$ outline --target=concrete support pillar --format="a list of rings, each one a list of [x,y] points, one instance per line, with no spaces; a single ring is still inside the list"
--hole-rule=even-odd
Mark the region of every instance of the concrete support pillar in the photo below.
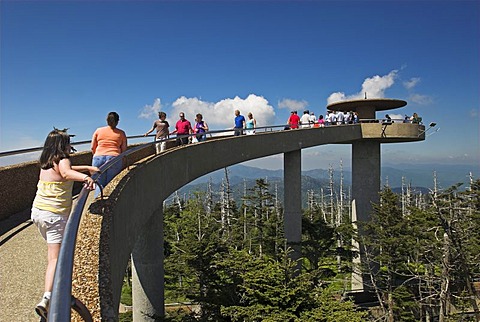
[[[357,219],[360,221],[369,221],[372,209],[371,202],[378,203],[379,199],[380,183],[380,143],[376,141],[359,141],[352,144],[352,197],[356,203]]]
[[[359,141],[352,144],[352,204],[355,208],[353,210],[356,215],[356,220],[360,222],[365,222],[370,220],[372,209],[371,203],[379,203],[381,161],[380,160],[380,143],[377,141]],[[359,291],[367,291],[369,282],[368,276],[360,276],[354,272],[352,279],[352,289],[355,287]],[[364,245],[360,242],[358,246],[360,253],[360,262],[364,264],[366,261],[364,249]],[[359,225],[359,236],[365,235]],[[371,265],[371,268],[374,272],[377,268]]]
[[[302,212],[301,177],[301,150],[297,150],[292,152],[284,153],[284,224],[285,236],[287,241],[287,245],[293,249],[291,256],[294,260],[301,258],[301,243],[302,221]]]
[[[143,233],[140,234],[137,240],[132,253],[132,286],[133,308],[133,321],[156,321],[165,314],[164,309],[164,265],[163,267],[164,253],[163,222],[163,209],[159,208],[151,217],[145,226]]]

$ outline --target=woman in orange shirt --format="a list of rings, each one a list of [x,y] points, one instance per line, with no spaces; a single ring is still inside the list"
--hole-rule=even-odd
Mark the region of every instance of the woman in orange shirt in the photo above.
[[[92,165],[99,168],[123,152],[127,150],[127,138],[125,132],[117,127],[119,120],[119,115],[115,112],[110,112],[106,118],[108,126],[98,128],[93,135],[91,144],[91,148],[93,156]],[[98,183],[104,188],[122,169],[123,165],[121,161],[114,164],[99,176]],[[99,191],[97,190],[95,195],[97,196]]]

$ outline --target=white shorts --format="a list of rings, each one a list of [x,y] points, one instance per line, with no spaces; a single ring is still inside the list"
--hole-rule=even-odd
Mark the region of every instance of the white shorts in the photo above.
[[[166,148],[166,141],[164,141],[164,138],[158,138],[160,139],[156,139],[156,141],[162,141],[158,143],[156,143],[156,152],[157,154],[165,150]]]
[[[37,227],[40,233],[47,243],[57,244],[62,243],[65,227],[69,216],[56,214],[49,211],[37,209],[38,208],[33,207],[31,213],[31,218],[33,222]]]

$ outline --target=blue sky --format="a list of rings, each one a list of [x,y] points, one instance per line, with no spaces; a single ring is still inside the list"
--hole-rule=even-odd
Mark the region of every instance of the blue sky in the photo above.
[[[173,125],[181,109],[192,122],[195,113],[201,112],[212,130],[233,127],[233,110],[239,108],[243,115],[252,112],[260,126],[285,123],[291,109],[314,111],[316,115],[325,114],[326,106],[331,100],[361,98],[366,90],[368,98],[383,97],[407,100],[408,106],[390,113],[401,115],[418,112],[427,124],[434,120],[438,125],[425,142],[382,145],[382,161],[384,165],[408,163],[479,164],[479,73],[480,5],[474,1],[179,1],[2,1],[1,5],[0,108],[0,151],[40,146],[53,126],[70,128],[77,141],[89,140],[96,127],[103,126],[109,110],[120,113],[120,127],[130,135],[144,134],[150,128],[159,110],[165,111]],[[303,169],[325,168],[342,160],[349,168],[350,146],[326,146],[303,151]],[[247,164],[273,169],[282,167],[282,156],[276,156]]]

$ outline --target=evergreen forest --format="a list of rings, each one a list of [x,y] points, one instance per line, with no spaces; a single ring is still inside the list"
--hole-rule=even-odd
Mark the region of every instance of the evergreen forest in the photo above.
[[[387,185],[382,188],[379,205],[374,203],[370,221],[352,223],[350,201],[342,186],[335,188],[331,180],[330,187],[318,193],[309,190],[307,206],[303,211],[302,227],[301,258],[295,262],[284,237],[283,208],[279,199],[276,186],[272,187],[265,179],[258,179],[253,187],[245,188],[240,203],[232,198],[228,180],[228,170],[225,168],[225,179],[219,192],[214,193],[209,187],[204,191],[198,191],[186,198],[175,197],[172,202],[164,206],[165,303],[183,303],[167,310],[167,316],[157,321],[322,321],[329,322],[382,321],[480,321],[479,303],[480,283],[480,180],[472,178],[467,188],[458,184],[444,190],[433,188],[428,194],[412,193],[407,186],[399,193],[394,193]],[[352,272],[361,272],[367,296],[362,299],[352,287]],[[352,245],[360,244],[366,257],[358,265],[359,250]],[[127,273],[125,289],[129,280]]]

